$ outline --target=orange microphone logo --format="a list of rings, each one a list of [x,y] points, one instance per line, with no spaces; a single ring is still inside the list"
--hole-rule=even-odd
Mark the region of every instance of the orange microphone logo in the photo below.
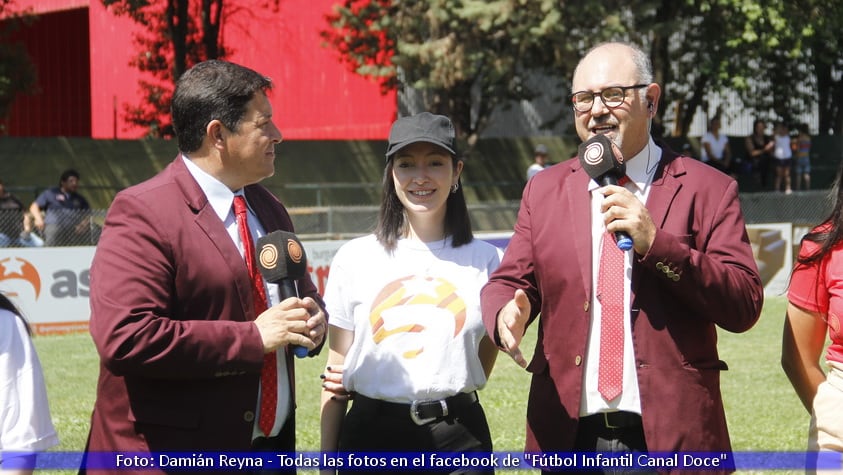
[[[261,265],[267,269],[273,269],[276,267],[278,259],[278,251],[277,247],[273,244],[269,243],[262,246],[258,257]]]
[[[288,254],[292,262],[297,264],[301,263],[302,258],[304,254],[303,250],[299,242],[293,239],[287,239],[287,248]]]

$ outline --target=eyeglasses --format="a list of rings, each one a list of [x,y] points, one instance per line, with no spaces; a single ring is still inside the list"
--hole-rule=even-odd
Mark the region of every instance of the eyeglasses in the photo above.
[[[575,92],[570,97],[574,109],[579,112],[587,112],[591,110],[593,106],[595,96],[600,96],[602,101],[605,106],[611,109],[618,107],[625,101],[627,90],[644,88],[650,84],[638,84],[631,86],[620,86],[610,87],[598,92],[584,91]]]

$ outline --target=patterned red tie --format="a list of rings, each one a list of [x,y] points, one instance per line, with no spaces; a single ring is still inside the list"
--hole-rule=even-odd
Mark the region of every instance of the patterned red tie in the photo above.
[[[615,240],[611,234],[605,232],[602,240],[597,287],[597,297],[601,304],[602,309],[600,335],[601,335],[598,380],[598,391],[608,401],[615,399],[622,391],[623,379],[624,323],[623,319],[624,313],[624,269],[625,253],[618,248]]]
[[[254,252],[254,246],[247,220],[247,206],[244,198],[238,195],[234,197],[234,208],[238,230],[245,249],[245,259],[252,284],[256,316],[268,308],[268,302],[262,277],[257,267]],[[277,402],[277,367],[276,352],[265,353],[261,376],[261,401],[259,426],[264,435],[268,437],[274,424]]]

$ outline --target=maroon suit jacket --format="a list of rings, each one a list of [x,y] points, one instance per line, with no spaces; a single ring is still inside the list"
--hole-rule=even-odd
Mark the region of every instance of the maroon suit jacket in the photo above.
[[[643,424],[649,451],[712,451],[731,450],[719,386],[720,371],[728,368],[718,357],[715,325],[732,332],[745,332],[757,321],[762,307],[763,289],[745,229],[735,181],[707,165],[665,149],[646,202],[658,231],[648,255],[634,257],[631,281],[632,336],[637,366]],[[537,346],[528,370],[533,374],[527,412],[526,451],[570,451],[573,445],[578,423],[592,292],[592,257],[589,178],[577,160],[569,160],[539,173],[526,185],[512,238],[501,263],[481,293],[483,319],[491,336],[495,336],[496,314],[513,296],[515,289],[524,288],[532,304],[531,323],[540,311]],[[679,277],[671,279],[668,269]]]
[[[91,307],[90,330],[101,360],[96,399],[86,451],[249,451],[263,358],[263,345],[256,327],[249,273],[236,247],[180,156],[163,171],[149,180],[120,192],[110,207],[91,268]],[[244,188],[247,200],[267,232],[294,229],[285,207],[264,186],[252,185]],[[311,297],[324,306],[309,275],[298,282],[301,295]],[[291,373],[294,366],[289,351],[286,359]]]

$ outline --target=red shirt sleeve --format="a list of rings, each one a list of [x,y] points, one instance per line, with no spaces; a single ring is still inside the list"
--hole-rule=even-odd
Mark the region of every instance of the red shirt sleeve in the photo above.
[[[807,265],[796,263],[792,274],[787,296],[789,301],[799,307],[811,311],[827,314],[829,307],[829,295],[826,280],[826,269],[832,253],[830,253],[822,259]],[[816,252],[821,245],[813,241],[803,240],[800,250],[799,257],[806,257]]]

